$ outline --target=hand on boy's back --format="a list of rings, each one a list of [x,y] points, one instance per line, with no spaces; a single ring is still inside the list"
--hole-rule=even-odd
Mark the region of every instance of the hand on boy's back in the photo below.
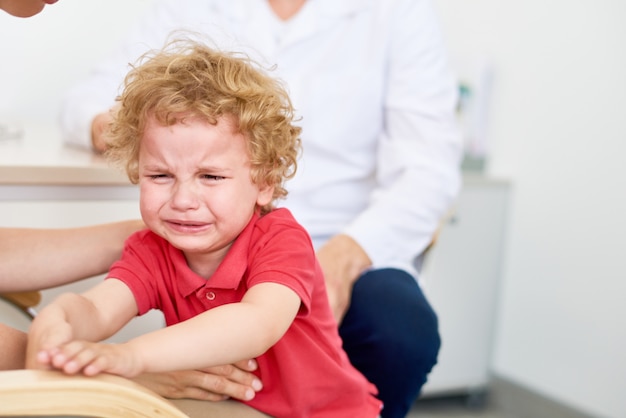
[[[257,369],[257,364],[255,360],[244,360],[232,365],[218,366],[201,370],[179,371],[164,373],[148,373],[137,376],[133,380],[145,386],[166,398],[177,399],[186,398],[211,401],[219,401],[230,398],[241,400],[250,400],[254,398],[256,392],[262,389],[262,382],[251,372]]]

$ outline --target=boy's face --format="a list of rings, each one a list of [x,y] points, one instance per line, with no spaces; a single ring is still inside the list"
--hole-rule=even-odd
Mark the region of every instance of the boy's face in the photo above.
[[[139,161],[140,208],[143,220],[150,229],[184,252],[190,266],[195,272],[205,271],[208,259],[211,266],[224,257],[233,241],[248,223],[257,205],[266,205],[272,200],[273,187],[261,188],[252,182],[250,172],[250,162],[244,136],[235,130],[235,125],[230,118],[222,117],[215,126],[199,118],[190,117],[171,126],[162,126],[152,117],[141,139]]]
[[[56,3],[57,0],[0,0],[0,8],[4,10],[8,13],[14,16],[21,17],[29,17],[35,15],[40,12],[44,8],[46,4],[51,4]]]

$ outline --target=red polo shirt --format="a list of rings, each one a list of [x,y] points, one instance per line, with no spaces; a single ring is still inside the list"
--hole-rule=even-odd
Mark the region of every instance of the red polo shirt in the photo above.
[[[236,240],[215,273],[207,281],[189,269],[182,252],[157,235],[147,230],[136,233],[128,239],[121,259],[112,266],[109,276],[124,281],[135,295],[140,315],[152,309],[162,310],[168,325],[183,321],[214,307],[240,301],[250,287],[260,283],[269,282],[285,285],[298,294],[302,302],[302,308],[285,335],[272,347],[257,359],[259,366],[257,374],[265,386],[248,405],[277,418],[309,417],[314,418],[378,417],[382,403],[374,396],[376,389],[350,363],[344,351],[327,298],[323,275],[307,232],[295,220],[287,209],[281,208],[261,217],[255,215]]]

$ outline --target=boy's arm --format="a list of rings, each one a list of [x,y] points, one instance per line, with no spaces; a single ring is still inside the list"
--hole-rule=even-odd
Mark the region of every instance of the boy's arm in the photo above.
[[[293,290],[283,285],[274,283],[263,283],[250,287],[241,302],[228,304],[212,309],[181,323],[137,337],[128,343],[141,354],[147,371],[154,372],[173,370],[195,369],[234,363],[240,360],[254,358],[264,353],[282,337],[292,323],[300,308],[301,300]],[[172,353],[183,353],[186,355],[172,355]]]
[[[52,359],[60,353],[63,347],[76,340],[99,341],[111,336],[137,314],[138,310],[133,294],[125,284],[118,280],[106,280],[95,287],[80,295],[70,293],[62,294],[50,304],[43,308],[34,319],[29,332],[26,364],[27,368],[50,368]]]
[[[69,358],[68,367],[58,367],[69,373],[81,372],[90,375],[106,372],[132,378],[142,373],[197,369],[234,363],[240,360],[257,357],[262,354],[279,340],[289,328],[300,308],[301,300],[294,291],[283,285],[272,283],[263,283],[254,286],[248,291],[241,302],[228,304],[212,309],[181,323],[142,335],[122,344],[96,344],[84,342],[75,342],[64,346],[64,360]]]

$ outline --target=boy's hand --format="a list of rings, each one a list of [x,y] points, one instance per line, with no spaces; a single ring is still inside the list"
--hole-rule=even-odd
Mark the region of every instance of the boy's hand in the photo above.
[[[32,327],[29,333],[26,360],[26,368],[33,369],[53,369],[52,358],[58,351],[60,346],[67,343],[73,339],[73,335],[71,327],[67,322],[57,322],[55,323],[37,327]]]
[[[142,368],[142,363],[140,357],[135,355],[133,351],[125,344],[114,344],[96,343],[84,341],[72,341],[53,350],[41,352],[41,360],[48,360],[49,364],[52,368],[60,370],[67,374],[75,374],[81,372],[88,377],[102,373],[109,373],[127,377],[133,377],[141,372]]]

